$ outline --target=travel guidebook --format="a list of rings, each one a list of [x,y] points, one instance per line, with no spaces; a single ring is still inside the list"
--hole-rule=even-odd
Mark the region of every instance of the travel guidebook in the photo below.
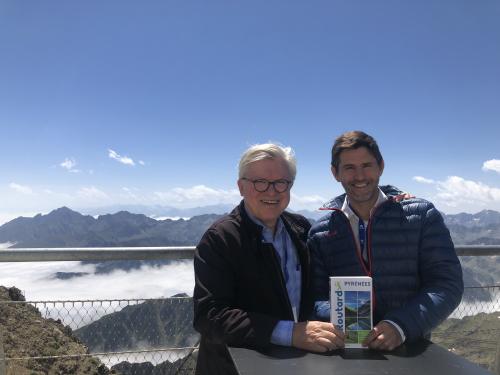
[[[330,277],[331,322],[346,333],[345,344],[345,348],[362,348],[361,344],[372,329],[372,281],[371,277]]]

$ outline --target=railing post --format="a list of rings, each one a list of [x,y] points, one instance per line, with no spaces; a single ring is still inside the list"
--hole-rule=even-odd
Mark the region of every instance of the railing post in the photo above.
[[[494,371],[495,374],[500,375],[500,339],[497,339],[496,357]]]
[[[1,330],[0,331],[0,375],[6,375],[5,358],[3,343],[3,338]]]

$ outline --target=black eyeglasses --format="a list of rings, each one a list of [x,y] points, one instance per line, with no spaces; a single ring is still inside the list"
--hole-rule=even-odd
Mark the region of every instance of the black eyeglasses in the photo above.
[[[272,184],[275,191],[279,193],[282,193],[288,190],[292,183],[293,182],[285,179],[281,179],[273,181],[269,181],[265,179],[260,179],[252,180],[245,177],[240,178],[247,181],[252,182],[254,187],[256,191],[261,192],[266,192]]]

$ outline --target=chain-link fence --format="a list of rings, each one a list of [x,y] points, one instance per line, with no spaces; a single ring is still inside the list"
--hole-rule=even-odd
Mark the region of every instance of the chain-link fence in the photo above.
[[[56,325],[44,333],[48,337],[58,327],[89,349],[78,353],[53,350],[54,343],[48,339],[41,353],[13,353],[8,340],[4,337],[7,374],[22,374],[19,369],[26,369],[26,374],[37,373],[37,369],[43,373],[80,373],[107,373],[144,375],[148,374],[193,374],[195,365],[195,352],[199,337],[192,327],[192,300],[189,296],[158,299],[101,300],[75,301],[1,301],[0,305],[4,314],[6,305],[20,309],[37,310],[39,318]],[[495,354],[498,350],[500,331],[500,320],[497,313],[500,309],[500,286],[466,287],[463,301],[450,318],[434,331],[432,340],[487,368],[494,369]],[[87,369],[76,369],[72,364],[87,361]]]
[[[28,327],[6,327],[7,331],[3,334],[6,370],[7,374],[94,374],[114,373],[126,375],[173,374],[193,374],[196,361],[195,352],[199,337],[192,327],[192,299],[188,297],[174,297],[161,299],[99,300],[77,301],[0,301],[0,312],[4,317],[14,314],[23,314],[33,319],[31,331]],[[26,335],[24,347],[15,343]],[[38,322],[41,326],[37,331]],[[61,339],[64,334],[66,340]]]
[[[499,356],[500,352],[500,285],[466,287],[461,303],[449,318],[432,332],[432,341],[445,347],[449,350],[495,373],[500,374]]]
[[[486,286],[471,286],[465,287],[461,303],[449,318],[456,318],[460,319],[467,316],[473,316],[482,313],[491,313],[500,312],[500,285],[490,285]]]

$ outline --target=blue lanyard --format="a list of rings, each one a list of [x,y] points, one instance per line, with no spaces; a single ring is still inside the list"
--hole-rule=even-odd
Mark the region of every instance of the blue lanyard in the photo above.
[[[366,227],[362,219],[359,219],[358,222],[358,231],[360,247],[363,254],[365,253],[366,232]]]
[[[369,261],[368,260],[367,252],[365,248],[366,240],[366,226],[364,222],[357,214],[350,204],[349,205],[349,206],[353,212],[354,212],[358,219],[358,237],[361,253],[362,256],[365,261]]]

